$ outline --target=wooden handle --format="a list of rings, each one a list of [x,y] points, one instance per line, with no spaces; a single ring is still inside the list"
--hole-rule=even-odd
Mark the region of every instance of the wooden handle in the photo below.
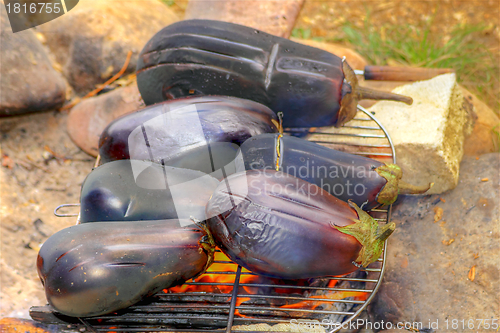
[[[414,81],[425,80],[430,79],[438,75],[449,73],[453,73],[455,71],[453,69],[445,68],[424,68],[404,67],[382,66],[366,66],[364,72],[364,76],[365,80],[392,81]]]

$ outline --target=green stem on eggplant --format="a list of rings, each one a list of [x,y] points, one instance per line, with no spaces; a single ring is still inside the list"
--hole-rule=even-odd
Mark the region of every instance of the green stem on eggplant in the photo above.
[[[377,197],[377,202],[383,205],[389,205],[395,202],[397,198],[399,191],[399,183],[401,178],[403,174],[401,168],[394,164],[387,164],[379,167],[374,170],[388,182],[384,186],[380,192]]]
[[[392,234],[395,229],[395,223],[391,223],[381,226],[369,215],[361,209],[353,202],[349,200],[349,205],[357,211],[358,218],[353,225],[341,226],[331,225],[341,232],[355,237],[362,246],[362,247],[356,260],[356,263],[364,267],[377,260],[381,255],[384,245],[385,240]]]
[[[197,277],[205,273],[210,266],[211,266],[214,261],[215,247],[216,247],[215,242],[211,233],[207,225],[206,221],[201,221],[193,217],[189,217],[195,224],[197,226],[205,232],[205,234],[199,242],[201,246],[200,251],[204,251],[207,253],[208,259],[204,269],[195,277]]]
[[[399,183],[399,194],[422,194],[426,192],[431,188],[433,187],[434,183],[431,183],[427,185],[419,186],[413,185],[400,180]]]
[[[387,164],[379,167],[374,170],[379,174],[379,175],[387,180],[387,182],[382,189],[378,195],[377,200],[380,204],[385,205],[389,205],[395,202],[397,198],[398,194],[421,194],[426,192],[433,186],[433,182],[428,185],[420,186],[411,185],[401,180],[403,175],[402,171],[400,167],[394,164]]]
[[[359,85],[356,75],[345,59],[342,60],[342,68],[344,76],[344,82],[342,86],[342,97],[340,105],[339,115],[338,116],[341,121],[337,123],[336,127],[340,127],[345,122],[353,119],[357,111],[357,105],[359,101],[364,99],[381,100],[389,100],[401,102],[411,105],[414,101],[411,97],[389,92],[376,90],[365,87]]]

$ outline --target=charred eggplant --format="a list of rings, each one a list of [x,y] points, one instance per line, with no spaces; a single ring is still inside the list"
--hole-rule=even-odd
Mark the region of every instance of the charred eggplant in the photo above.
[[[211,173],[224,167],[233,161],[239,146],[249,137],[264,133],[276,132],[277,128],[272,121],[277,119],[275,114],[265,106],[255,102],[231,97],[209,96],[185,98],[166,102],[151,106],[137,112],[126,115],[113,121],[102,133],[99,144],[99,152],[102,162],[106,163],[113,160],[126,159],[147,160],[166,165],[202,171],[206,173]],[[224,174],[216,177],[223,178]]]
[[[276,169],[315,184],[336,197],[344,201],[352,200],[355,204],[369,210],[381,205],[390,205],[397,199],[398,194],[414,194],[423,193],[428,190],[431,186],[419,187],[413,186],[402,181],[402,171],[400,167],[394,164],[385,164],[370,158],[334,150],[303,139],[279,134],[263,134],[249,139],[241,146],[236,165],[237,172],[255,169]]]
[[[214,178],[199,171],[163,166],[150,162],[135,160],[119,160],[104,164],[92,171],[83,182],[81,191],[80,222],[129,221],[171,219],[188,219],[193,217],[199,220],[205,220],[205,205],[219,182]]]
[[[353,203],[349,204],[336,198],[315,185],[282,172],[271,170],[252,170],[246,172],[234,174],[221,183],[212,196],[207,206],[208,225],[216,243],[223,252],[234,261],[253,272],[273,277],[289,279],[299,279],[348,274],[377,260],[382,252],[384,242],[395,229],[394,222],[382,226]]]
[[[182,228],[179,220],[163,220],[161,221],[138,221],[134,223],[113,222],[80,224],[60,231],[49,238],[40,249],[37,261],[38,274],[44,286],[48,302],[59,312],[68,316],[83,317],[102,315],[130,306],[145,297],[166,288],[179,284],[204,272],[212,262],[214,248],[208,233],[194,226]]]
[[[358,85],[356,76],[347,63],[340,58],[328,52],[307,46],[248,27],[226,22],[203,20],[185,20],[166,27],[157,33],[146,45],[140,54],[137,66],[137,81],[139,90],[146,104],[152,104],[171,99],[192,95],[225,95],[248,99],[264,104],[276,112],[283,112],[285,116],[284,127],[340,126],[355,116],[358,99],[392,99],[411,104],[411,98],[389,93],[371,90]]]

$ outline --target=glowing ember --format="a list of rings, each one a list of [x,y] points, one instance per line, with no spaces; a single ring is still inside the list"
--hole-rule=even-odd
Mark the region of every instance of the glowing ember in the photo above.
[[[230,261],[230,259],[220,251],[215,253],[215,261],[205,274],[195,279],[195,283],[189,281],[182,285],[163,290],[167,293],[175,293],[204,292],[209,293],[226,294],[229,298],[232,292],[238,265]],[[296,280],[292,281],[276,279],[255,275],[243,268],[240,277],[240,286],[244,291],[246,295],[282,294],[299,296],[303,295],[305,289],[293,288],[293,286],[309,286],[311,281],[305,280]],[[369,293],[356,291],[332,291],[327,294],[308,296],[309,300],[294,301],[296,302],[291,304],[289,299],[286,304],[274,304],[273,298],[269,299],[270,304],[283,309],[302,309],[313,310],[319,307],[333,304],[335,300],[342,300],[348,298],[360,301],[365,301],[368,297]],[[236,298],[236,307],[238,307],[244,303],[253,299],[246,296]],[[330,279],[326,287],[333,288],[338,284],[338,280],[334,279]],[[234,315],[244,318],[249,317],[241,314],[237,308]],[[262,285],[273,285],[268,288],[262,287]],[[260,286],[249,286],[246,284],[256,284]]]

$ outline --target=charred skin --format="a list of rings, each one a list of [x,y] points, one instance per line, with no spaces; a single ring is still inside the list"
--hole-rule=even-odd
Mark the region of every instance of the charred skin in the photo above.
[[[378,206],[392,204],[398,197],[398,184],[402,174],[401,169],[395,165],[388,166],[376,160],[331,149],[306,140],[289,136],[280,136],[278,150],[278,134],[264,134],[249,139],[240,147],[240,151],[242,160],[237,159],[237,171],[264,169],[277,169],[309,182],[315,184],[336,197],[344,201],[352,200],[356,205],[361,206],[367,211]]]
[[[102,315],[130,306],[145,297],[166,288],[180,284],[204,272],[212,261],[213,249],[205,243],[201,244],[206,233],[195,226],[181,228],[178,220],[164,220],[162,221],[139,221],[135,223],[112,222],[80,224],[60,231],[49,238],[40,249],[37,261],[38,274],[44,286],[48,302],[59,312],[68,316],[83,317]]]
[[[81,191],[80,222],[131,221],[188,218],[193,217],[199,220],[205,220],[205,206],[213,191],[219,183],[215,178],[198,171],[170,167],[143,161],[119,160],[104,164],[93,170],[83,182]]]
[[[114,160],[127,159],[146,160],[165,165],[201,171],[206,173],[210,173],[223,167],[233,161],[239,146],[249,137],[265,133],[277,132],[277,128],[272,121],[277,119],[275,114],[265,106],[255,102],[231,97],[208,96],[204,97],[189,97],[160,103],[114,120],[102,133],[99,144],[99,153],[103,164]]]
[[[394,94],[374,92],[358,86],[356,77],[346,62],[334,55],[322,50],[307,46],[248,27],[226,22],[203,20],[185,20],[166,27],[156,34],[146,45],[140,54],[137,66],[137,79],[139,90],[146,104],[153,104],[163,101],[191,95],[225,95],[248,99],[264,104],[276,112],[284,112],[284,127],[302,127],[339,126],[354,117],[358,100],[364,98],[380,99],[377,93],[385,98],[402,98]]]
[[[384,241],[391,234],[395,227],[393,223],[381,227],[370,217],[356,206],[351,207],[346,203],[332,196],[315,185],[284,173],[271,170],[254,170],[229,176],[215,191],[207,206],[208,225],[217,245],[231,259],[251,271],[267,276],[286,279],[302,279],[347,274],[378,259],[381,253]]]

